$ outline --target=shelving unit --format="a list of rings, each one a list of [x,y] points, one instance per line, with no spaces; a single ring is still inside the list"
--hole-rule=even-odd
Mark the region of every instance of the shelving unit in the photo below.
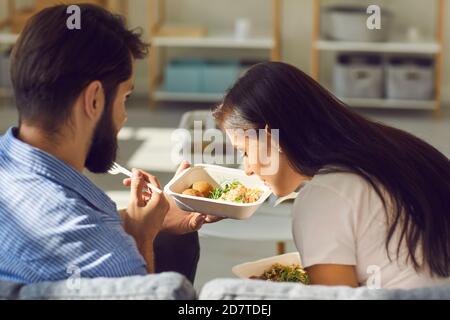
[[[274,61],[279,61],[281,57],[281,0],[265,0],[271,1],[272,9],[272,30],[271,35],[256,36],[254,35],[247,39],[243,40],[236,39],[232,34],[226,34],[210,30],[207,36],[201,37],[184,37],[158,36],[158,31],[160,27],[164,25],[166,13],[166,5],[165,0],[149,0],[150,4],[150,27],[151,47],[149,56],[150,94],[151,107],[154,107],[156,101],[176,102],[215,102],[220,101],[222,94],[198,93],[168,92],[161,87],[162,79],[162,63],[165,59],[166,50],[173,48],[199,48],[214,49],[263,50],[268,51],[269,55],[268,59]]]
[[[320,63],[321,53],[326,52],[356,52],[388,54],[415,54],[430,55],[434,57],[435,61],[435,95],[433,100],[428,101],[406,100],[376,99],[356,99],[342,98],[349,106],[360,107],[380,108],[413,109],[432,110],[438,115],[441,108],[441,96],[443,57],[444,20],[445,4],[445,0],[432,0],[437,2],[437,13],[435,29],[436,31],[435,38],[422,42],[390,41],[381,43],[363,42],[336,41],[321,39],[321,18],[322,0],[313,0],[312,58],[311,61],[311,74],[314,79],[321,82],[320,75]]]
[[[222,94],[204,93],[186,93],[180,92],[180,93],[164,91],[165,90],[154,90],[152,98],[156,101],[163,101],[182,102],[191,101],[189,102],[208,103],[218,102],[222,98]]]
[[[434,100],[429,101],[425,100],[407,100],[385,99],[373,99],[351,98],[342,98],[343,101],[348,105],[356,107],[378,108],[383,109],[389,108],[394,109],[400,109],[423,110],[434,110],[436,105]]]
[[[15,0],[7,0],[7,6],[8,14],[6,19],[0,21],[0,49],[4,46],[11,46],[18,40],[19,34],[12,33],[9,29],[11,25],[11,17],[21,12],[18,7]],[[101,2],[107,9],[113,12],[117,12],[125,16],[128,16],[128,0],[105,0]],[[0,87],[0,98],[9,98],[13,96],[13,93],[11,89],[5,88]],[[33,5],[32,7],[26,9],[33,9]],[[61,1],[53,1],[57,3]],[[71,1],[75,3],[78,1]]]
[[[158,47],[178,47],[201,48],[225,48],[248,49],[263,49],[272,50],[274,43],[273,39],[269,37],[256,37],[242,41],[226,35],[222,35],[210,35],[203,38],[185,37],[154,37],[152,43],[154,45]]]
[[[398,42],[375,43],[371,42],[352,42],[336,41],[318,40],[316,43],[316,49],[323,51],[355,52],[391,53],[409,53],[413,52],[419,54],[435,54],[439,53],[441,47],[439,43],[435,42],[412,43]]]

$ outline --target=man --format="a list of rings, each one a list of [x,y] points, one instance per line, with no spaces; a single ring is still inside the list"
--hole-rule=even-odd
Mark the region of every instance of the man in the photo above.
[[[80,273],[81,277],[119,277],[148,274],[155,271],[154,242],[158,235],[170,233],[179,235],[192,233],[200,228],[203,223],[214,222],[212,217],[182,211],[175,206],[173,200],[144,189],[148,181],[160,187],[156,177],[139,170],[133,170],[133,178],[124,180],[124,184],[132,188],[128,209],[118,213],[114,203],[82,174],[85,168],[94,173],[106,173],[116,158],[117,135],[127,119],[125,104],[133,89],[133,61],[145,57],[148,49],[137,33],[127,30],[123,21],[100,7],[85,4],[81,7],[81,30],[69,30],[66,25],[67,7],[62,5],[46,9],[30,19],[13,50],[11,74],[19,117],[19,128],[10,128],[0,141],[0,280],[28,283],[68,279],[74,271]],[[168,254],[161,253],[161,260],[167,259]],[[188,239],[198,241],[195,234]],[[192,267],[187,275],[192,278]],[[189,165],[183,163],[181,170]]]

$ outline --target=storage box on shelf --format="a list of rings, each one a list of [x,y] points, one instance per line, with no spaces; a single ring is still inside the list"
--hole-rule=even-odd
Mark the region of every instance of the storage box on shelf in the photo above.
[[[187,25],[175,24],[168,24],[166,25],[159,26],[155,32],[156,36],[161,38],[168,37],[182,37],[197,38],[201,38],[206,37],[208,32],[206,27],[200,26]]]
[[[170,63],[166,66],[165,75],[165,82],[164,86],[166,91],[171,92],[198,93],[201,92],[202,73],[203,63],[201,60],[193,60],[181,59],[179,60],[175,60]]]
[[[195,59],[175,59],[166,66],[164,81],[164,87],[167,92],[181,93],[214,94],[223,94],[229,88],[239,75],[240,71],[240,65],[238,61],[203,60]]]
[[[338,57],[337,62],[334,68],[333,83],[334,81],[334,92],[338,97],[351,98],[364,98],[379,99],[383,97],[383,66],[381,57],[374,55],[351,55],[345,54]]]
[[[208,61],[203,70],[203,92],[208,93],[223,93],[230,88],[232,84],[236,81],[240,73],[241,69],[240,63],[237,61]]]
[[[324,34],[329,40],[346,41],[371,42],[383,42],[388,40],[390,34],[392,14],[388,11],[384,10],[382,13],[383,21],[383,26],[379,29],[370,29],[367,27],[361,27],[355,28],[355,26],[366,26],[367,22],[367,8],[360,6],[333,6],[325,8],[324,19],[329,23],[325,25]]]
[[[387,98],[392,99],[396,99],[429,100],[433,98],[434,90],[434,61],[429,58],[413,58],[397,57],[389,59],[389,60],[386,66],[386,88]]]
[[[338,56],[333,75],[333,89],[335,94],[340,98],[347,102],[367,101],[391,103],[384,106],[395,107],[402,103],[412,109],[416,109],[421,106],[428,110],[432,104],[426,103],[433,100],[434,90],[434,79],[433,58],[416,56],[415,57],[403,56],[385,57],[381,55],[353,54],[342,54]]]

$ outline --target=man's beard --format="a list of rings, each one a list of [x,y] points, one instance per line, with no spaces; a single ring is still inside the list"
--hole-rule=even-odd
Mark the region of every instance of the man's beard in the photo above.
[[[85,166],[91,173],[106,173],[111,167],[116,158],[118,146],[116,129],[114,127],[111,110],[105,109],[101,118],[95,129],[91,145],[85,162]]]

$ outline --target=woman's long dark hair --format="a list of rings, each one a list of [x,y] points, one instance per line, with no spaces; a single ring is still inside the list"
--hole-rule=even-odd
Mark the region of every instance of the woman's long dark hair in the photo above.
[[[271,62],[257,65],[248,71],[227,93],[222,104],[213,111],[215,116],[222,128],[263,129],[267,126],[274,129],[279,129],[281,148],[290,160],[292,166],[301,174],[313,177],[320,169],[334,167],[358,174],[367,180],[374,188],[382,200],[387,213],[388,229],[386,250],[395,233],[399,231],[400,239],[397,248],[397,257],[404,241],[408,250],[408,257],[416,270],[428,269],[431,275],[442,277],[450,277],[449,259],[450,255],[450,163],[449,159],[429,144],[412,135],[400,130],[368,120],[354,112],[307,75],[289,64]]]

